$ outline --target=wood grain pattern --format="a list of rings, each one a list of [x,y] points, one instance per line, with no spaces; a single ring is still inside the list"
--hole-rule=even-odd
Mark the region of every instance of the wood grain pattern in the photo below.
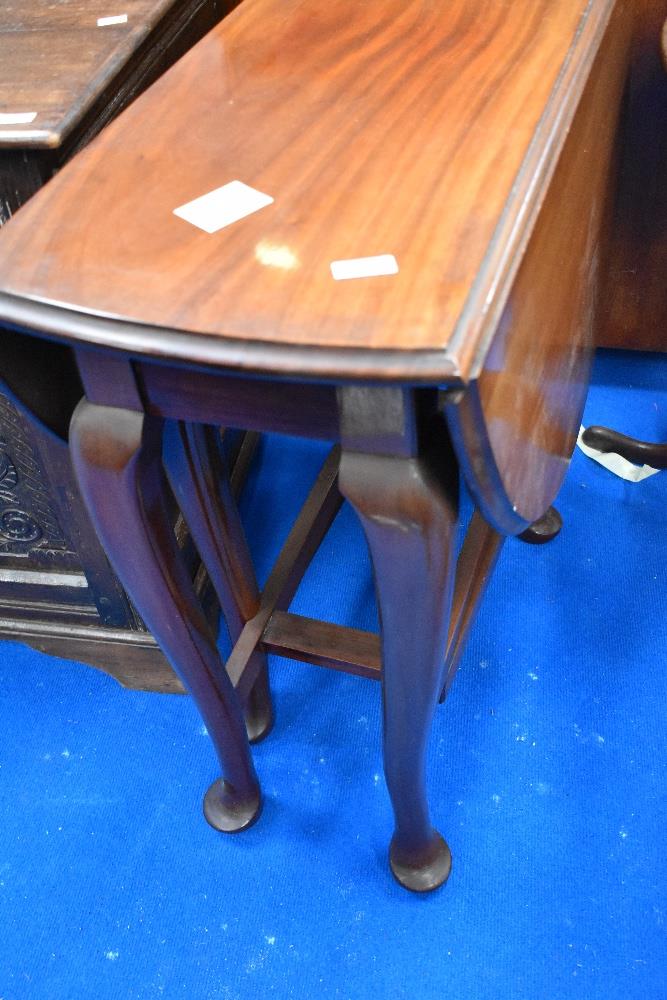
[[[265,651],[282,656],[376,680],[381,680],[380,638],[376,634],[280,611],[274,611],[263,632],[260,645]]]
[[[433,351],[432,379],[472,372],[484,334],[489,298],[506,295],[515,254],[524,246],[614,3],[608,0],[515,0],[484,5],[468,0],[442,4],[433,0],[390,0],[380,6],[352,0],[246,0],[125,113],[7,227],[0,243],[1,289],[14,295],[141,321],[145,350],[168,355],[172,342],[165,328],[211,336],[218,363],[229,363],[234,340],[327,348],[390,350],[403,355],[391,372],[410,375],[414,353]],[[172,214],[174,208],[236,178],[274,197],[274,204],[215,234],[205,234]],[[396,276],[335,282],[328,268],[334,259],[393,252],[401,268]],[[85,339],[117,346],[118,323],[86,324]]]
[[[327,385],[254,379],[235,376],[221,378],[219,373],[201,372],[189,373],[169,365],[138,362],[134,368],[141,394],[148,412],[158,416],[170,416],[195,422],[204,420],[220,426],[263,430],[269,427],[275,432],[332,440],[338,439],[338,414],[334,387]]]
[[[54,148],[62,145],[110,84],[115,85],[111,103],[117,103],[117,77],[123,67],[158,26],[173,23],[180,13],[191,19],[199,7],[216,5],[202,1],[194,4],[177,0],[123,0],[120,4],[102,0],[25,0],[2,5],[0,9],[0,113],[34,112],[34,122],[17,125],[0,124],[0,148]],[[128,14],[126,24],[97,27],[97,18],[120,13]]]
[[[0,234],[0,319],[76,343],[88,396],[116,410],[85,402],[73,424],[74,454],[91,513],[136,603],[207,710],[221,697],[237,733],[221,725],[216,736],[246,788],[243,824],[254,820],[259,803],[231,686],[242,700],[257,675],[252,653],[265,645],[339,667],[377,674],[375,639],[282,615],[345,494],[360,518],[371,550],[381,626],[385,772],[397,822],[389,862],[401,885],[426,892],[446,880],[452,860],[447,845],[431,824],[424,778],[429,731],[439,693],[450,678],[501,540],[541,514],[566,467],[566,452],[581,403],[596,314],[599,264],[603,252],[610,157],[626,64],[625,0],[495,0],[483,6],[472,0],[388,0],[382,6],[354,0],[246,0],[236,13],[137,103]],[[159,431],[164,414],[183,419],[206,421],[225,411],[231,424],[253,411],[253,429],[288,427],[313,436],[331,427],[342,439],[339,494],[336,451],[329,457],[273,568],[255,616],[244,625],[216,693],[216,654],[197,609],[164,513]],[[173,208],[236,177],[275,197],[271,206],[209,237],[173,216]],[[327,270],[332,259],[394,252],[400,271],[391,277],[336,283]],[[465,468],[486,521],[475,515],[454,577],[459,464]],[[230,817],[219,784],[205,799],[208,821],[228,830]],[[458,462],[440,409],[445,400],[456,439]],[[350,357],[363,354],[364,377]]]
[[[610,182],[621,102],[629,56],[631,9],[619,2],[597,56],[534,229],[514,279],[510,293],[486,353],[478,381],[459,406],[448,408],[459,453],[478,503],[489,522],[502,532],[518,533],[545,513],[561,486],[574,447],[584,404],[602,292],[601,279],[608,253],[613,186]],[[487,438],[488,449],[483,460],[476,463],[470,457],[481,448],[480,438]]]
[[[0,10],[0,115],[27,114],[35,119],[21,124],[0,120],[0,227],[72,156],[201,37],[234,5],[237,0],[133,0],[126,9],[128,20],[126,24],[98,27],[96,21],[102,0],[92,4],[65,0],[50,4],[40,0],[26,0],[22,3],[4,4]]]

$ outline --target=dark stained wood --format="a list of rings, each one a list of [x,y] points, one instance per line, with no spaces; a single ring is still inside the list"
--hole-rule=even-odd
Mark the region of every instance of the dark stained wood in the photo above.
[[[0,9],[0,114],[35,113],[34,121],[23,124],[0,123],[0,226],[70,158],[223,16],[233,5],[233,0],[130,0],[122,5],[128,23],[98,28],[96,21],[108,11],[108,5],[99,0],[91,4],[80,0],[61,0],[56,4],[43,0],[23,0]]]
[[[208,821],[224,830],[242,829],[254,821],[260,808],[260,791],[249,751],[241,707],[216,650],[215,637],[205,619],[175,541],[172,521],[164,504],[164,474],[161,457],[162,421],[131,412],[99,406],[83,400],[74,414],[70,438],[72,457],[80,488],[94,516],[95,527],[116,570],[129,588],[141,615],[197,703],[218,756],[224,779],[210,788],[205,805]]]
[[[621,433],[602,426],[593,425],[586,428],[582,438],[586,445],[604,453],[615,453],[638,465],[645,464],[657,469],[667,469],[667,445],[648,442],[629,437]]]
[[[633,0],[634,26],[631,69],[627,89],[621,133],[619,137],[619,185],[614,214],[613,235],[597,338],[599,346],[656,351],[667,351],[667,167],[667,63],[661,62],[660,36],[664,37],[665,4],[659,0]]]
[[[65,630],[68,617],[74,622],[85,620],[112,628],[141,627],[121,586],[112,571],[94,532],[87,512],[74,483],[66,444],[39,424],[31,425],[9,399],[0,395],[0,589],[0,600],[4,605],[4,618],[20,620],[29,612],[33,619],[57,624]]]
[[[230,450],[226,448],[226,443],[234,432],[224,428],[221,432],[223,440],[223,452],[226,458],[229,471],[230,487],[234,500],[238,502],[252,463],[260,443],[260,433],[251,431],[236,433],[237,446]]]
[[[163,690],[179,684],[112,572],[78,494],[66,449],[50,433],[66,440],[69,419],[83,392],[72,353],[62,345],[24,338],[6,329],[0,336],[0,432],[3,455],[18,474],[17,488],[0,503],[0,594],[4,635],[31,642],[38,649],[48,648],[59,655],[85,659],[85,646],[77,630],[92,628],[89,656],[124,683]],[[121,4],[128,23],[98,28],[96,18],[116,12],[103,2],[24,0],[2,5],[0,12],[0,115],[35,112],[34,122],[12,125],[0,119],[0,226],[16,212],[51,176],[230,9],[232,0],[133,0]],[[196,584],[214,624],[218,615],[205,593],[205,579]],[[20,415],[28,410],[39,423],[29,426]],[[122,656],[120,634],[126,634],[128,647]],[[98,625],[109,629],[105,639],[96,632]],[[13,518],[3,534],[2,517]]]
[[[264,629],[260,644],[268,652],[373,679],[381,679],[381,661],[380,640],[378,635],[281,611],[274,611]],[[505,538],[497,532],[475,510],[457,560],[444,670],[446,680],[440,698],[444,700],[456,673],[468,634],[501,550]]]
[[[292,599],[304,574],[342,503],[337,484],[340,451],[336,446],[329,454],[284,544],[263,590],[257,614],[246,623],[226,664],[226,668],[232,683],[243,701],[256,679],[254,654],[270,618],[275,610],[286,610]]]
[[[29,412],[32,420],[38,422],[41,428],[63,441],[67,440],[69,425],[73,409],[83,394],[83,387],[73,352],[64,345],[32,337],[26,337],[8,329],[3,329],[0,338],[0,387],[5,394],[13,399],[17,406]],[[53,391],[57,375],[58,391]]]
[[[182,689],[154,638],[149,634],[110,567],[74,481],[67,446],[36,422],[29,423],[4,395],[0,394],[0,425],[3,431],[0,452],[0,632],[4,638],[26,642],[37,650],[103,668],[125,686],[145,690],[169,691]],[[183,555],[212,628],[216,627],[220,608],[210,599],[208,579],[197,574],[198,556],[180,529],[175,512],[173,516]]]
[[[332,372],[338,372],[342,378],[354,380],[377,380],[379,371],[384,380],[408,378],[411,384],[432,384],[434,367],[441,373],[447,371],[438,381],[460,383],[460,371],[439,351],[419,351],[408,357],[408,352],[367,348],[327,348],[244,340],[240,338],[224,343],[224,362],[227,369],[262,377],[299,378],[305,382],[332,381]],[[217,338],[164,328],[158,335],[153,327],[118,319],[81,313],[76,310],[0,292],[0,321],[26,333],[37,332],[66,342],[111,345],[120,352],[126,352],[133,356],[143,354],[158,355],[168,346],[169,358],[183,365],[200,369],[220,366],[221,354]]]
[[[441,435],[421,442],[414,395],[405,395],[402,402],[404,435],[400,446],[390,452],[383,426],[389,409],[395,434],[399,423],[396,401],[385,396],[395,390],[370,388],[360,400],[358,390],[341,390],[339,397],[343,435],[339,489],[353,505],[361,521],[371,554],[381,626],[384,739],[384,770],[396,820],[390,850],[390,864],[397,880],[414,891],[428,891],[442,884],[449,875],[452,860],[446,842],[432,826],[426,792],[426,761],[431,725],[443,681],[443,668],[454,579],[458,492],[457,464]],[[380,427],[376,442],[379,453],[373,451],[373,428]],[[349,449],[345,427],[354,426]],[[364,451],[351,450],[362,445]]]
[[[376,680],[381,679],[381,660],[380,639],[377,634],[341,626],[281,611],[274,611],[263,631],[260,645],[268,652]],[[504,538],[486,523],[479,513],[475,512],[468,528],[456,565],[455,583],[445,660],[444,673],[446,680],[440,697],[444,700],[456,673],[468,634],[501,550]]]
[[[273,431],[332,440],[339,438],[335,388],[327,385],[233,377],[221,381],[219,374],[204,372],[193,373],[191,378],[184,377],[183,371],[171,365],[160,365],[137,362],[136,369],[140,394],[146,402],[146,410],[154,415],[199,421],[205,418],[222,426],[249,429],[264,429],[269,423]],[[108,384],[99,386],[100,392],[108,392]]]
[[[496,331],[483,356],[478,379],[461,403],[448,409],[453,436],[477,503],[488,521],[503,533],[520,533],[545,513],[561,486],[576,441],[585,400],[601,293],[600,275],[608,244],[611,203],[610,180],[615,138],[629,54],[630,9],[619,2],[595,60],[536,223],[516,272],[509,297],[496,319]],[[484,458],[470,460],[473,453]]]
[[[165,658],[157,643],[127,600],[98,544],[87,551],[94,532],[81,530],[89,516],[76,489],[68,498],[67,517],[62,517],[74,551],[71,576],[78,586],[66,588],[60,580],[49,585],[50,574],[38,563],[39,582],[21,585],[20,574],[26,570],[26,555],[20,555],[13,570],[17,577],[4,584],[0,581],[0,634],[3,638],[21,641],[44,653],[81,662],[105,671],[125,688],[166,693],[184,693],[185,689]],[[220,607],[204,568],[181,519],[172,513],[176,538],[189,571],[193,575],[195,589],[213,631],[217,629]],[[234,447],[227,450],[232,494],[238,501],[258,442],[258,435],[239,433]],[[61,487],[52,494],[60,497],[65,474],[59,462],[70,462],[64,446],[47,436],[49,470]],[[133,629],[109,627],[115,604],[110,598],[123,602],[133,623]],[[32,424],[33,446],[42,431]],[[84,574],[78,571],[78,560],[83,564]],[[8,553],[3,554],[3,564],[8,564]],[[100,628],[100,619],[107,624]]]
[[[11,150],[0,150],[0,227],[51,178],[57,168],[56,156],[52,152],[35,151],[23,149]]]
[[[545,544],[553,540],[559,534],[562,529],[563,523],[560,513],[551,505],[542,517],[531,523],[529,527],[518,536],[521,540],[530,544]]]
[[[130,359],[119,354],[100,356],[99,352],[79,348],[75,353],[76,361],[81,378],[86,398],[90,401],[104,405],[109,391],[109,385],[113,386],[114,399],[125,409],[142,412],[144,408],[142,395],[134,365]]]
[[[127,23],[97,27],[97,19],[109,15],[111,8],[107,0],[60,0],[55,4],[47,0],[24,0],[20,3],[4,4],[0,12],[0,113],[37,112],[34,121],[26,124],[0,124],[0,148],[16,149],[61,147],[98,104],[102,105],[101,113],[108,119],[127,102],[126,89],[138,90],[139,76],[142,88],[150,84],[155,66],[165,68],[165,55],[173,62],[179,53],[173,43],[186,31],[189,44],[217,21],[233,5],[203,0],[176,2],[172,0],[123,0],[115,13],[127,14]],[[121,76],[126,66],[133,63],[131,82]]]
[[[274,611],[262,634],[260,645],[267,652],[317,665],[334,669],[375,680],[381,680],[381,656],[379,635],[301,616],[286,612]]]
[[[208,571],[234,639],[248,618],[256,612],[260,601],[249,552],[244,539],[237,508],[233,500],[229,480],[222,461],[220,436],[217,428],[204,425],[192,425],[182,422],[170,422],[167,426],[163,447],[163,460],[169,481],[192,535],[205,563],[210,563]]]
[[[185,687],[170,666],[152,635],[145,631],[115,630],[90,623],[75,621],[69,608],[65,623],[48,621],[43,611],[25,620],[17,618],[15,604],[8,609],[2,608],[0,620],[0,635],[3,639],[23,642],[40,652],[95,667],[107,673],[126,689],[179,694],[185,693]],[[53,602],[49,601],[47,606],[53,612]]]
[[[488,7],[471,0],[440,4],[412,0],[369,5],[353,0],[246,0],[25,208],[23,226],[9,226],[2,245],[2,291],[141,322],[146,350],[162,356],[182,349],[164,330],[183,330],[208,336],[219,363],[241,364],[234,340],[313,348],[382,349],[404,356],[392,373],[410,378],[420,352],[432,351],[431,376],[435,382],[458,372],[466,379],[487,336],[489,300],[506,294],[515,256],[535,218],[614,5],[613,0],[594,0],[582,11],[581,0],[517,0]],[[173,215],[173,209],[236,178],[275,198],[272,205],[210,236]],[[397,256],[399,274],[371,280],[333,281],[330,261],[383,253]],[[125,347],[122,325],[89,323],[71,336]],[[312,371],[307,355],[299,364],[302,375]],[[331,355],[331,375],[345,359]],[[374,375],[386,378],[384,364]]]
[[[457,560],[455,582],[447,647],[445,657],[445,681],[441,694],[441,701],[445,699],[453,681],[464,649],[466,640],[504,542],[504,536],[495,531],[482,517],[479,512],[475,511],[466,532],[463,545]]]
[[[399,883],[422,892],[442,884],[450,871],[450,850],[431,824],[425,788],[425,762],[431,721],[440,693],[451,677],[504,534],[518,533],[543,514],[564,474],[581,408],[596,319],[613,180],[613,146],[631,40],[626,0],[521,0],[481,6],[471,0],[363,4],[357,0],[248,0],[46,188],[0,234],[0,322],[100,353],[82,372],[87,392],[97,403],[127,406],[104,437],[100,407],[80,411],[98,416],[74,439],[90,449],[82,468],[92,512],[106,524],[106,542],[131,591],[170,641],[157,599],[178,556],[131,490],[119,469],[152,468],[142,481],[158,504],[157,444],[139,446],[139,427],[158,428],[164,418],[187,420],[336,437],[342,441],[340,485],[361,519],[372,556],[381,623],[386,775],[397,824],[389,859]],[[293,619],[286,613],[295,588],[340,505],[335,451],[327,462],[227,663],[221,700],[245,699],[257,676],[256,650],[270,647],[271,636],[306,659],[373,671],[375,638]],[[209,237],[172,215],[175,207],[235,178],[274,196],[272,205]],[[397,275],[335,283],[328,270],[332,259],[395,252]],[[475,517],[455,575],[458,465],[464,469],[486,523]],[[134,540],[154,545],[153,563],[132,580],[136,557],[108,513],[113,496],[129,505]],[[209,821],[220,826],[230,819],[218,784],[207,799]],[[171,652],[182,674],[201,676],[187,662],[185,647]],[[179,628],[192,619],[191,601],[176,599]],[[101,489],[110,475],[112,499]]]
[[[232,644],[236,643],[247,621],[255,616],[259,608],[260,599],[251,558],[222,454],[222,443],[218,428],[208,425],[171,421],[167,425],[163,443],[163,460],[170,484],[216,593]],[[266,657],[261,650],[255,649],[251,668],[256,678],[245,703],[246,723],[250,739],[255,743],[269,733],[273,720]]]

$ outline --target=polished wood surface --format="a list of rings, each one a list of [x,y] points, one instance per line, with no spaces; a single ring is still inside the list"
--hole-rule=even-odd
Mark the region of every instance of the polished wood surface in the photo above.
[[[230,731],[216,730],[224,776],[240,774],[241,826],[254,819],[260,802],[239,721],[243,704],[263,669],[258,652],[277,649],[367,676],[377,676],[377,649],[371,637],[289,615],[289,601],[345,494],[358,514],[369,544],[379,609],[384,709],[384,764],[396,822],[389,860],[399,883],[418,892],[435,888],[449,876],[450,850],[431,822],[424,774],[430,727],[439,694],[449,683],[504,534],[519,533],[544,512],[566,468],[566,449],[580,410],[598,300],[611,176],[609,165],[629,47],[625,0],[475,3],[389,2],[381,8],[352,0],[326,7],[322,0],[247,1],[0,233],[0,322],[74,343],[86,397],[72,430],[80,482],[112,561],[204,712],[228,714]],[[188,584],[180,595],[180,558],[159,508],[164,496],[159,429],[165,419],[209,423],[223,416],[229,425],[337,438],[341,443],[339,493],[336,450],[329,456],[229,657],[222,683],[215,680],[215,657]],[[274,197],[272,204],[215,234],[203,234],[172,214],[175,207],[237,178]],[[328,271],[331,260],[394,252],[400,267],[392,276],[336,282]],[[456,569],[458,469],[463,468],[485,520],[475,516]],[[204,808],[212,825],[232,830],[236,811],[224,779],[208,794]],[[190,492],[194,521],[212,516],[205,474]],[[229,554],[205,539],[206,558],[223,566]]]
[[[493,529],[475,509],[467,530],[457,561],[449,634],[445,658],[445,679],[440,700],[445,698],[456,674],[469,632],[502,548],[505,537]]]
[[[667,351],[667,59],[661,51],[661,34],[664,46],[667,36],[663,25],[667,11],[664,0],[633,0],[634,23],[632,59],[619,142],[619,184],[614,216],[612,244],[598,329],[598,345],[608,347],[660,351]]]
[[[163,422],[158,419],[82,401],[74,414],[70,437],[72,458],[83,495],[93,515],[95,526],[116,570],[130,590],[140,613],[198,705],[216,751],[225,778],[210,788],[204,807],[210,823],[228,831],[242,829],[254,821],[261,807],[261,794],[249,749],[242,711],[216,647],[216,636],[204,615],[175,539],[172,519],[165,505],[165,473],[161,462]],[[117,544],[119,523],[123,524],[124,544]]]
[[[128,18],[125,23],[97,26],[102,2],[26,0],[0,7],[0,226],[8,220],[54,173],[223,16],[235,0],[133,0],[123,7]]]
[[[540,212],[486,354],[478,381],[459,408],[450,407],[456,438],[463,438],[463,452],[469,456],[481,439],[488,441],[488,457],[478,471],[467,465],[472,488],[485,515],[501,531],[512,532],[520,519],[530,523],[541,517],[557,495],[566,472],[580,426],[604,288],[614,191],[613,163],[631,40],[632,12],[628,4],[618,3],[592,68]],[[467,421],[463,415],[477,405],[477,412]]]
[[[255,616],[259,608],[259,592],[249,551],[222,451],[222,441],[218,427],[181,422],[169,422],[163,439],[163,462],[172,491],[179,505],[216,593],[232,645],[236,643],[247,621]],[[266,655],[261,651],[255,650],[253,669],[256,679],[245,704],[246,729],[252,742],[257,742],[267,735],[273,722]]]
[[[247,622],[236,643],[226,664],[227,672],[243,699],[254,683],[256,677],[255,652],[275,611],[283,611],[288,608],[306,570],[342,504],[342,498],[337,486],[340,453],[337,446],[329,454],[282,548],[263,590],[257,614]]]
[[[445,678],[445,657],[455,577],[455,551],[458,510],[458,469],[447,445],[433,396],[415,407],[415,396],[397,389],[344,387],[340,393],[342,444],[340,490],[358,512],[372,560],[381,629],[385,777],[394,809],[395,827],[389,854],[392,872],[400,883],[414,891],[428,891],[442,884],[449,875],[452,860],[447,844],[431,823],[426,788],[426,759],[432,721]],[[388,422],[393,430],[389,444],[386,430]]]
[[[506,295],[516,262],[531,229],[614,4],[613,0],[516,0],[490,5],[464,0],[444,5],[433,0],[392,0],[380,6],[352,0],[246,0],[34,200],[3,235],[1,288],[5,293],[139,321],[141,330],[105,322],[67,329],[73,338],[200,360],[277,370],[271,351],[281,345],[343,350],[328,359],[330,374],[356,371],[355,354],[388,351],[392,362],[377,358],[365,368],[379,378],[395,375],[443,378],[469,378],[490,333],[486,316]],[[273,204],[210,236],[174,215],[173,209],[236,178],[271,196]],[[333,260],[394,253],[399,274],[363,280],[334,281],[329,268]],[[290,370],[313,371],[310,354],[290,356]],[[266,345],[264,361],[237,349],[248,341]],[[200,334],[185,345],[171,329]],[[4,300],[0,312],[9,319],[16,303]]]
[[[112,104],[118,101],[117,77],[124,65],[133,57],[157,27],[168,25],[172,28],[179,15],[189,21],[200,8],[216,6],[203,0],[196,3],[179,0],[125,0],[115,5],[106,0],[23,0],[0,6],[0,149],[54,148],[62,145],[111,84],[115,92],[108,95]],[[2,121],[2,114],[35,114],[32,122],[10,124]],[[125,23],[97,26],[97,19],[120,13],[128,15]]]

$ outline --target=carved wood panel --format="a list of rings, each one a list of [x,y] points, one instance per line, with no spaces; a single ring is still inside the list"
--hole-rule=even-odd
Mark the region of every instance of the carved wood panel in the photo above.
[[[7,562],[18,556],[23,568],[43,569],[48,566],[70,571],[81,571],[80,561],[67,539],[50,496],[48,480],[40,465],[22,417],[7,397],[0,393],[0,561]]]

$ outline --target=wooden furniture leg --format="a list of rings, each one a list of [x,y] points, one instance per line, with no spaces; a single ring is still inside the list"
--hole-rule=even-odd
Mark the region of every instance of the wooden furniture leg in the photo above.
[[[196,702],[215,747],[224,775],[209,788],[204,801],[204,814],[211,825],[228,833],[246,828],[257,818],[261,804],[260,791],[249,749],[241,706],[218,654],[214,638],[194,594],[189,576],[185,572],[164,502],[166,483],[161,456],[163,421],[133,411],[93,404],[83,399],[73,415],[70,436],[72,456],[81,491],[111,563],[145,621]]]
[[[418,444],[413,409],[414,393],[398,389],[342,389],[340,393],[343,446],[339,486],[359,515],[371,553],[381,624],[385,775],[395,814],[395,829],[390,848],[390,868],[400,884],[414,891],[430,891],[445,882],[451,869],[450,849],[431,823],[426,792],[426,757],[431,726],[442,685],[455,564],[454,548],[458,510],[458,473],[444,430],[441,439]]]
[[[506,538],[488,524],[479,511],[475,509],[457,561],[449,634],[446,653],[445,678],[440,700],[444,701],[454,679],[466,642],[472,624]]]
[[[562,527],[562,518],[558,511],[551,505],[544,515],[532,524],[518,536],[523,541],[532,544],[542,544],[550,541],[558,535]]]
[[[220,433],[216,427],[180,421],[168,421],[165,428],[163,456],[168,479],[215,590],[226,622],[233,648],[245,625],[258,612],[260,600],[252,562],[222,455]],[[246,700],[245,708],[246,726],[250,742],[258,742],[266,736],[272,727],[273,719],[266,655],[257,648],[252,655],[258,659],[255,668],[257,677]]]

